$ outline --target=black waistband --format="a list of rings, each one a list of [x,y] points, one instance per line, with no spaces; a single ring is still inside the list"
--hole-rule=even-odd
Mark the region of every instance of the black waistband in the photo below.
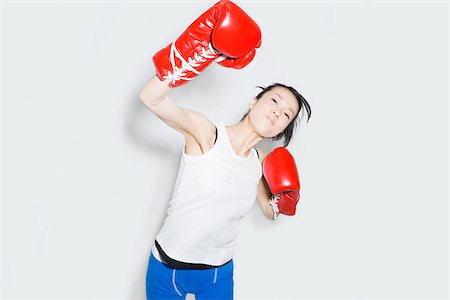
[[[230,260],[224,264],[219,266],[215,266],[206,264],[201,264],[182,262],[171,258],[165,253],[155,238],[155,245],[157,249],[160,256],[164,263],[170,267],[177,269],[198,269],[196,270],[209,269],[218,268],[223,266],[231,262],[231,260]]]

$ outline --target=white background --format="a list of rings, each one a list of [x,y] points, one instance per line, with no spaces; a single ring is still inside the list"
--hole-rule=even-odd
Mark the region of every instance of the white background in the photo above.
[[[273,2],[235,0],[260,25],[263,34],[262,43],[253,62],[243,70],[231,70],[214,63],[192,82],[172,91],[171,98],[178,104],[205,114],[210,119],[234,125],[247,110],[250,99],[260,91],[255,86],[281,82],[295,87],[311,104],[312,116],[308,124],[304,118],[288,148],[296,159],[302,186],[301,202],[294,217],[281,216],[276,222],[265,219],[257,203],[239,226],[234,275],[236,299],[413,299],[447,299],[448,292],[448,4],[444,2]],[[177,2],[31,2],[1,3],[1,290],[5,299],[49,299],[144,299],[146,270],[151,246],[162,224],[174,184],[184,140],[181,135],[160,121],[138,98],[140,90],[155,73],[151,56],[172,41],[216,1],[181,1]],[[280,144],[271,142],[260,145],[267,152]]]

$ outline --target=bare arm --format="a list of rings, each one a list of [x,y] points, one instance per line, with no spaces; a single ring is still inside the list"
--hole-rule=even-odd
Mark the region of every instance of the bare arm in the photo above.
[[[274,220],[274,213],[270,204],[269,203],[270,197],[271,199],[272,194],[264,177],[265,176],[262,176],[258,184],[257,191],[257,197],[258,203],[262,211],[267,218],[271,220]],[[265,155],[262,151],[258,149],[258,151],[260,155],[259,159],[262,165],[262,163],[265,157]]]
[[[140,93],[140,99],[145,103],[147,107],[151,108],[153,106],[157,104],[166,96],[167,96],[171,89],[168,84],[170,80],[163,81],[159,80],[159,78],[155,75],[150,81],[146,83]]]
[[[150,110],[169,126],[181,133],[187,138],[185,139],[194,138],[200,145],[205,139],[205,135],[210,132],[214,133],[215,127],[203,114],[184,108],[178,106],[167,96],[171,89],[168,85],[169,80],[162,81],[155,75],[144,87],[140,93],[140,99]]]

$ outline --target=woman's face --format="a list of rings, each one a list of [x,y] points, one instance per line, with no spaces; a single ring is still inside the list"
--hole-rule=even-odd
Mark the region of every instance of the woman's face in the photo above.
[[[289,89],[277,86],[264,93],[262,97],[258,100],[254,98],[251,104],[251,109],[249,113],[249,117],[251,122],[260,135],[267,138],[274,137],[284,131],[297,114],[299,109],[299,105],[297,99]]]

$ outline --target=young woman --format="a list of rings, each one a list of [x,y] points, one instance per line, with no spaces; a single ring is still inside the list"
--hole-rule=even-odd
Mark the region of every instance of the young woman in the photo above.
[[[284,147],[289,144],[300,110],[307,110],[309,120],[311,112],[309,104],[294,88],[278,83],[266,87],[249,102],[249,110],[237,124],[227,126],[221,122],[214,122],[198,112],[178,107],[168,96],[170,90],[192,80],[207,66],[214,61],[223,66],[239,69],[250,63],[255,55],[255,49],[261,46],[261,33],[257,24],[243,11],[231,1],[221,0],[193,22],[179,38],[153,56],[157,74],[142,89],[140,97],[147,107],[169,126],[183,134],[185,142],[176,183],[165,221],[156,238],[150,255],[146,279],[147,299],[184,299],[187,292],[195,294],[197,299],[233,299],[233,250],[239,220],[251,209],[256,198],[265,216],[270,219],[275,219],[279,213],[293,216],[299,197],[299,182],[294,160],[285,148],[276,149],[267,156],[254,146],[265,138],[276,139],[284,138]]]

